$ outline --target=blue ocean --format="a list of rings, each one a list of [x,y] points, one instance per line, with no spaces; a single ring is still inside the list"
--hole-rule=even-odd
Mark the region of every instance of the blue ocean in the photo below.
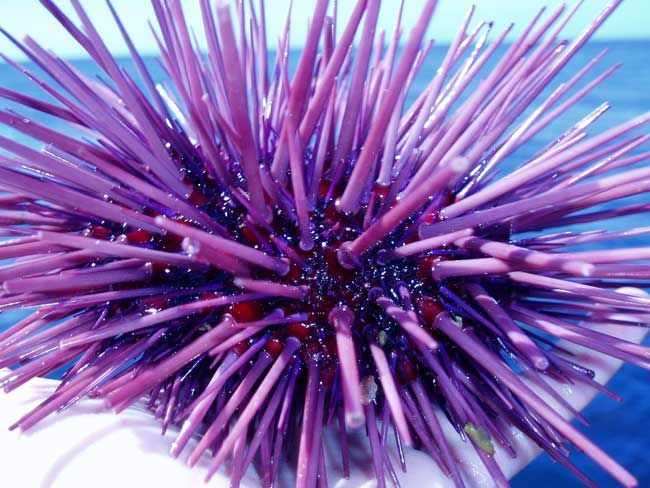
[[[523,147],[506,163],[516,167],[565,130],[605,101],[611,103],[611,109],[589,129],[590,134],[598,133],[650,110],[650,41],[593,43],[586,46],[560,75],[553,86],[566,79],[606,47],[610,50],[587,79],[590,80],[613,64],[623,63],[617,72],[570,109],[563,117],[548,127],[529,144]],[[624,399],[621,404],[601,395],[586,409],[585,415],[591,425],[581,429],[637,477],[641,486],[650,486],[650,435],[646,430],[650,416],[650,372],[625,365],[608,386]],[[583,486],[562,467],[553,463],[548,456],[542,455],[512,481],[514,486],[530,488],[554,486],[561,487]],[[6,64],[0,64],[0,86],[35,96],[44,96],[37,85]],[[412,93],[419,92],[429,82],[445,52],[445,47],[435,47],[414,82]],[[614,486],[614,482],[585,456],[575,451],[572,458],[579,468],[587,472],[599,487]],[[643,215],[632,218],[620,219],[612,225],[619,227],[648,225],[647,216]],[[0,329],[16,320],[20,315],[16,312],[0,313]],[[45,119],[37,113],[20,109],[27,116],[46,123],[52,128],[56,128],[56,121]],[[77,68],[85,72],[95,74],[93,64],[87,60],[74,61]],[[164,80],[164,75],[155,60],[147,60],[159,80]],[[20,135],[0,125],[0,135],[19,139]],[[14,104],[1,100],[0,106],[18,109]],[[650,194],[635,198],[650,202]],[[132,68],[129,60],[123,60],[124,67]],[[35,68],[29,63],[25,64],[30,70]],[[643,238],[635,244],[640,245]]]

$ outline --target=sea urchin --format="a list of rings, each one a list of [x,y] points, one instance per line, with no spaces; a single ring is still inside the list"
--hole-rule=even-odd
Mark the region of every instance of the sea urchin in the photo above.
[[[50,0],[40,0],[96,63],[102,74],[90,78],[28,37],[21,43],[5,33],[42,72],[32,73],[6,58],[49,96],[45,101],[2,87],[0,96],[68,124],[62,133],[12,110],[0,111],[0,122],[45,145],[40,151],[8,137],[0,137],[0,197],[3,258],[0,309],[30,308],[30,313],[0,335],[0,366],[15,368],[1,383],[6,391],[65,366],[59,389],[14,425],[23,429],[86,396],[100,397],[118,411],[143,398],[163,425],[181,427],[170,453],[177,457],[196,433],[202,436],[188,457],[191,465],[212,449],[210,476],[228,461],[234,487],[251,464],[257,467],[263,486],[274,485],[280,463],[294,463],[298,488],[327,486],[322,430],[329,425],[340,434],[343,471],[349,470],[348,431],[365,428],[379,487],[397,476],[385,443],[391,429],[400,445],[416,446],[427,452],[456,487],[465,485],[439,422],[449,422],[477,453],[498,486],[508,484],[493,456],[495,443],[516,456],[503,429],[514,426],[587,482],[567,458],[566,442],[584,451],[623,485],[635,486],[635,479],[552,408],[529,385],[547,390],[570,410],[546,380],[601,386],[554,341],[561,338],[648,369],[649,349],[597,331],[580,321],[591,312],[602,322],[617,322],[616,314],[632,312],[648,318],[650,299],[613,291],[622,284],[643,286],[650,277],[650,246],[578,251],[571,247],[649,234],[650,229],[561,231],[568,226],[648,211],[648,203],[609,204],[650,189],[650,168],[636,165],[649,157],[638,150],[650,137],[636,133],[649,120],[648,114],[590,138],[585,131],[608,107],[599,106],[514,170],[501,174],[509,156],[611,74],[615,66],[574,92],[601,57],[596,58],[549,94],[545,89],[619,3],[615,0],[571,43],[558,38],[573,11],[540,12],[509,46],[504,44],[509,27],[489,41],[492,24],[482,23],[470,31],[471,10],[430,82],[409,106],[407,94],[416,73],[425,69],[430,43],[423,42],[436,1],[424,0],[421,16],[402,44],[400,17],[386,48],[376,31],[380,0],[359,0],[342,27],[328,13],[328,0],[316,0],[305,45],[295,70],[289,68],[289,22],[280,37],[274,64],[269,64],[264,3],[238,1],[234,19],[226,2],[200,1],[207,50],[202,50],[186,22],[180,0],[153,0],[157,23],[154,33],[170,86],[157,84],[109,2],[140,79],[117,63],[78,0],[71,0],[82,26],[78,26]]]

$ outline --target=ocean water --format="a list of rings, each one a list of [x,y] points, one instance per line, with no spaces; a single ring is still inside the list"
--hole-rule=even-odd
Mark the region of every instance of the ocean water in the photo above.
[[[585,47],[557,78],[553,86],[567,78],[607,46],[610,50],[588,78],[590,80],[613,64],[622,63],[621,68],[611,77],[576,104],[562,117],[539,134],[528,144],[518,150],[506,163],[506,167],[516,167],[570,126],[605,101],[611,104],[611,109],[589,129],[590,134],[598,133],[650,110],[650,41],[593,43]],[[625,365],[608,386],[624,399],[620,404],[604,396],[598,396],[586,410],[585,415],[591,424],[589,428],[579,427],[592,439],[632,472],[639,480],[641,486],[650,486],[650,462],[648,454],[650,436],[646,430],[650,416],[650,372]],[[542,455],[513,480],[513,486],[531,488],[548,487],[551,482],[558,487],[583,486],[562,467],[553,463],[546,455]],[[0,86],[36,96],[43,96],[38,86],[7,65],[0,63]],[[444,54],[444,47],[435,47],[414,82],[410,99],[427,84]],[[589,473],[596,484],[603,487],[614,486],[614,482],[585,456],[576,452],[571,457],[578,467]],[[612,220],[610,228],[620,228],[649,224],[647,215]],[[57,127],[57,122],[41,117],[36,112],[20,109],[27,116],[46,123],[52,128],[67,130],[65,126]],[[0,313],[0,329],[16,320],[19,312]],[[75,66],[82,71],[95,74],[96,70],[88,60],[74,61]],[[154,60],[149,59],[148,63],[158,80],[164,80],[163,72]],[[0,135],[23,140],[22,136],[0,125]],[[650,194],[635,197],[630,200],[650,202]],[[14,104],[1,100],[0,107],[18,109]],[[123,60],[124,67],[131,68],[130,61]],[[35,69],[31,64],[25,63],[29,69]],[[643,237],[634,244],[641,245]]]

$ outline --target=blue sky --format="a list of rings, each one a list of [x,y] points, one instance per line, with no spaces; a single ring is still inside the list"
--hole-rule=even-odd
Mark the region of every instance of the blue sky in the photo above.
[[[464,15],[472,3],[477,3],[476,19],[495,20],[498,27],[512,21],[521,28],[542,6],[554,7],[560,3],[556,0],[440,0],[435,16],[430,28],[430,35],[440,43],[448,42],[454,34]],[[5,0],[0,3],[0,24],[20,39],[28,33],[51,49],[64,56],[75,57],[82,55],[82,51],[53,20],[37,0]],[[625,0],[596,36],[601,39],[650,39],[650,0]],[[149,0],[113,0],[114,5],[122,17],[137,45],[144,53],[155,52],[155,45],[144,20],[154,18]],[[125,51],[119,35],[110,18],[104,0],[84,0],[84,4],[113,51],[119,54]],[[564,32],[566,37],[577,34],[611,0],[586,0],[578,13]],[[294,0],[293,31],[292,44],[297,47],[303,42],[307,22],[314,0]],[[274,41],[283,24],[289,0],[266,0],[270,42]],[[384,0],[379,25],[390,31],[395,20],[399,0]],[[406,0],[405,15],[405,24],[410,27],[417,19],[424,0]],[[200,25],[199,0],[186,0],[184,3],[188,19],[195,25]],[[350,0],[339,0],[340,17],[345,17],[355,3]],[[0,51],[13,57],[17,51],[4,39],[0,39]],[[67,0],[58,0],[58,4],[67,12],[73,12]],[[570,0],[568,5],[573,5],[576,0]]]

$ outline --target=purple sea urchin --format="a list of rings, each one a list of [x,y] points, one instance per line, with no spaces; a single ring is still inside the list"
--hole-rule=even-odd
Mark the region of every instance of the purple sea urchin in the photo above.
[[[18,366],[1,382],[6,391],[65,366],[62,382],[56,392],[14,425],[24,429],[84,396],[101,397],[118,412],[144,396],[164,427],[181,426],[170,453],[178,457],[194,434],[203,434],[189,456],[191,465],[212,448],[211,475],[229,460],[233,486],[254,462],[266,487],[274,484],[280,462],[294,463],[298,488],[326,485],[321,430],[331,424],[340,432],[344,475],[350,460],[345,440],[349,430],[365,427],[379,487],[396,474],[385,445],[390,428],[398,443],[424,449],[456,486],[464,486],[435,412],[436,408],[478,454],[497,485],[508,484],[493,456],[495,443],[516,455],[503,430],[512,424],[588,483],[588,479],[567,459],[566,442],[586,452],[624,486],[635,486],[635,479],[552,408],[521,377],[556,396],[546,380],[594,385],[592,375],[553,341],[558,337],[646,368],[650,367],[650,349],[594,330],[580,320],[593,311],[601,322],[617,322],[627,311],[646,318],[650,298],[614,292],[621,285],[648,283],[650,247],[626,247],[604,250],[575,250],[574,246],[648,234],[649,228],[561,232],[562,227],[648,211],[648,203],[604,205],[650,189],[650,168],[637,165],[649,156],[637,151],[650,137],[636,132],[650,118],[647,114],[589,139],[585,131],[608,107],[600,106],[507,176],[498,175],[510,155],[613,72],[611,68],[570,96],[571,91],[599,61],[599,56],[548,95],[542,92],[620,2],[615,1],[572,43],[557,39],[572,14],[560,8],[546,17],[539,13],[510,46],[502,46],[509,27],[489,43],[490,23],[468,32],[471,11],[430,83],[408,108],[405,96],[431,45],[422,43],[436,2],[429,0],[402,48],[400,18],[387,48],[375,33],[380,0],[359,0],[338,36],[326,0],[316,0],[306,43],[292,77],[288,65],[288,27],[282,32],[274,66],[269,70],[263,2],[238,3],[236,23],[226,2],[200,1],[208,51],[203,55],[185,22],[180,0],[154,0],[160,56],[174,89],[157,85],[112,8],[141,80],[119,66],[78,1],[71,1],[83,25],[80,29],[49,0],[40,1],[86,50],[102,71],[101,80],[91,79],[29,38],[15,43],[49,78],[25,71],[55,101],[44,101],[1,87],[3,97],[69,123],[77,137],[58,132],[12,111],[0,111],[0,121],[46,145],[41,151],[1,136],[0,177],[3,236],[0,257],[15,260],[0,267],[0,309],[33,308],[31,313],[0,335],[0,366]]]

